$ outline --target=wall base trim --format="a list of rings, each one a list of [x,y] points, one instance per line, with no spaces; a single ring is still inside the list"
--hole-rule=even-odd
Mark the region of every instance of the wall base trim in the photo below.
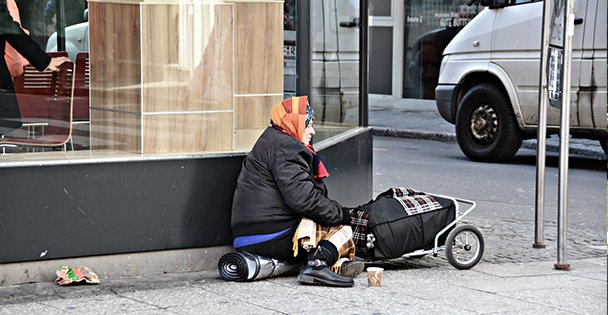
[[[215,247],[156,251],[72,258],[27,262],[0,264],[0,286],[7,286],[25,283],[40,282],[52,282],[56,277],[55,271],[62,265],[68,265],[74,267],[81,265],[91,268],[102,279],[115,278],[137,276],[144,276],[168,273],[174,273],[210,270],[217,270],[217,264],[221,256],[233,250],[231,246],[219,246]]]

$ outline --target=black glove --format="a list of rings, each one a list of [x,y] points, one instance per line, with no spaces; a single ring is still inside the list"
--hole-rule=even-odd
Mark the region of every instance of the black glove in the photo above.
[[[350,208],[343,207],[342,210],[343,213],[342,220],[340,223],[340,225],[351,225],[351,212],[354,210]]]

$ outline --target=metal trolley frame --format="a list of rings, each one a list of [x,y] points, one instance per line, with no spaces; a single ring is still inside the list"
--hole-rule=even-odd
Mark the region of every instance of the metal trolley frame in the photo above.
[[[463,218],[476,208],[476,202],[470,200],[437,194],[425,193],[428,195],[451,200],[455,206],[455,219],[436,234],[434,240],[434,247],[428,250],[422,249],[401,255],[406,258],[421,257],[428,254],[432,254],[435,258],[440,251],[445,251],[446,257],[450,264],[456,268],[463,270],[472,268],[480,261],[484,251],[484,240],[482,234],[475,226],[467,224],[457,225]],[[444,246],[439,246],[439,238],[448,231],[449,232]],[[469,205],[467,209],[460,215],[460,203]]]

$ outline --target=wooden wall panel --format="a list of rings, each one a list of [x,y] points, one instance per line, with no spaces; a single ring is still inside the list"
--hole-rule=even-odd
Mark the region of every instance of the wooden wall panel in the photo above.
[[[139,43],[139,7],[135,5],[111,4],[95,2],[90,2],[89,7],[90,35],[90,71],[91,93],[91,149],[108,149],[132,152],[139,152],[141,147],[139,130],[141,106],[140,84],[141,78],[139,49],[133,49],[133,43]]]
[[[142,53],[143,112],[153,112],[175,110],[180,105],[177,103],[180,92],[184,87],[184,82],[188,75],[188,69],[180,69],[178,62],[178,55],[180,39],[179,25],[179,5],[142,5],[141,16],[142,33]]]
[[[270,96],[242,96],[236,97],[234,102],[235,106],[235,150],[244,151],[249,151],[257,140],[260,135],[269,124],[270,120],[270,110],[283,99],[282,95],[272,95]]]
[[[225,5],[212,7],[208,5],[185,6],[167,5],[143,5],[142,10],[142,28],[147,35],[143,39],[142,52],[144,89],[144,112],[151,112],[192,111],[232,109],[232,89],[233,38],[232,7]],[[179,14],[187,11],[194,14]],[[214,17],[210,22],[209,16]],[[163,43],[161,48],[158,43]]]
[[[141,116],[137,113],[117,112],[105,110],[91,109],[91,145],[92,149],[105,149],[137,153],[141,153]]]
[[[90,36],[90,44],[91,104],[100,108],[133,112],[140,112],[140,99],[139,84],[141,80],[140,67],[141,69],[139,49],[132,49],[140,42],[139,19],[139,7],[135,5],[126,5],[91,2],[89,6]]]
[[[235,128],[238,129],[264,128],[269,125],[271,109],[277,104],[281,102],[283,98],[282,96],[250,96],[248,97],[235,97],[235,118],[236,124]]]
[[[231,150],[250,147],[268,123],[270,109],[282,99],[283,79],[283,34],[282,30],[283,6],[281,2],[219,2],[215,5],[187,2],[111,2],[91,1],[89,5],[91,35],[92,149],[108,148],[146,154],[155,153],[184,153]]]
[[[183,95],[185,99],[184,102],[191,110],[225,110],[233,108],[232,100],[233,90],[233,64],[234,60],[233,33],[233,6],[225,5],[214,7],[214,18],[213,25],[208,31],[207,35],[201,34],[196,30],[191,33],[195,36],[200,37],[206,36],[206,40],[192,40],[199,45],[194,48],[202,52],[202,57],[193,66],[192,76],[188,81]]]
[[[234,134],[235,140],[235,150],[240,151],[250,151],[258,139],[265,129],[266,128],[257,128],[255,129],[241,129],[235,130]]]
[[[144,117],[144,153],[156,153],[161,152],[178,154],[205,151],[223,151],[232,150],[233,146],[232,136],[233,130],[232,113],[206,113],[202,114],[160,115],[148,115]]]
[[[279,3],[236,3],[235,22],[236,49],[235,64],[235,76],[236,94],[257,94],[282,93],[283,89],[283,5]]]

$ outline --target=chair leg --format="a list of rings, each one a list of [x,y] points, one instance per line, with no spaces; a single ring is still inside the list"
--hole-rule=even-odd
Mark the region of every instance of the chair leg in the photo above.
[[[74,151],[73,137],[70,136],[70,137],[66,143],[64,143],[63,148],[64,151],[67,151],[67,143],[71,144],[70,145],[71,151]]]

